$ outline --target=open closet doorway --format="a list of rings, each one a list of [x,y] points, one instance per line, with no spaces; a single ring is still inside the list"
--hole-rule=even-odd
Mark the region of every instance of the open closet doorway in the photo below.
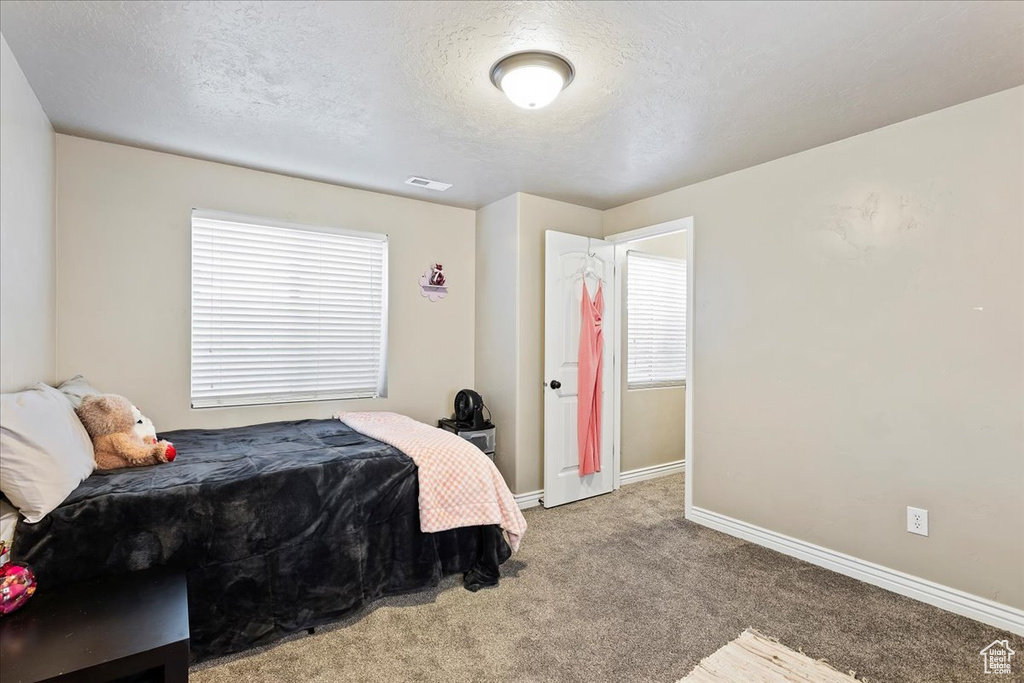
[[[685,471],[685,504],[688,515],[692,496],[692,411],[693,269],[690,264],[693,247],[693,220],[685,218],[606,237],[615,248],[615,301],[618,312],[610,334],[618,350],[613,361],[613,439],[614,459],[621,465],[615,486]]]
[[[692,441],[692,382],[694,269],[690,266],[694,235],[691,217],[598,239],[551,230],[545,232],[544,380],[544,488],[541,503],[553,507],[612,492],[622,484],[687,471],[685,501],[687,516],[691,507]],[[586,324],[601,329],[602,342],[595,347],[591,365],[600,357],[600,370],[583,380],[581,332]],[[586,470],[587,458],[581,456],[582,433],[603,453],[595,467]],[[592,433],[579,429],[590,418],[580,419],[581,404],[594,416]],[[604,312],[583,324],[583,314],[594,308]],[[633,297],[633,325],[628,322],[630,293]]]

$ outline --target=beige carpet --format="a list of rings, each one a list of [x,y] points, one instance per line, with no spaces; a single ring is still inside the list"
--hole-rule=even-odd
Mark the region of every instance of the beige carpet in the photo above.
[[[801,653],[793,651],[775,640],[766,637],[752,629],[747,629],[741,635],[700,662],[694,670],[678,683],[808,683],[853,683],[857,680],[849,675],[837,671],[825,662],[814,660]]]
[[[380,601],[353,619],[232,658],[195,668],[193,683],[264,682],[526,681],[671,683],[683,677],[699,663],[750,626],[813,658],[826,660],[840,671],[855,671],[871,683],[985,681],[978,650],[996,639],[1009,638],[1012,649],[1024,652],[1023,639],[700,526],[684,520],[682,475],[628,485],[616,493],[551,510],[535,508],[525,512],[530,525],[521,550],[505,567],[501,586],[474,594],[464,590],[454,576],[434,590]]]

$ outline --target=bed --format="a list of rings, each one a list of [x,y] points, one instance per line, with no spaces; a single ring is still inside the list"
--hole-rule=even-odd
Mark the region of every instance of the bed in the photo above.
[[[434,533],[420,532],[417,469],[413,461],[399,450],[361,434],[337,420],[305,420],[217,430],[183,430],[160,435],[176,444],[179,458],[161,466],[96,473],[81,484],[60,507],[36,524],[18,523],[12,558],[33,565],[42,591],[53,585],[164,565],[182,567],[187,573],[192,656],[197,660],[239,651],[347,615],[378,597],[419,590],[437,584],[444,575],[463,572],[468,589],[497,584],[500,566],[512,553],[498,526],[465,527]]]

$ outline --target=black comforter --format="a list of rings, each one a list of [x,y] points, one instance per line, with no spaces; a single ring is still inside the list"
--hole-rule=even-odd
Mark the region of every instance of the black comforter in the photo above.
[[[310,420],[218,430],[184,430],[160,435],[174,442],[179,455],[174,462],[151,467],[94,473],[60,507],[37,524],[19,523],[13,550],[14,558],[34,566],[42,590],[56,584],[163,565],[177,566],[187,570],[192,653],[196,660],[239,650],[346,615],[380,596],[412,591],[436,584],[445,573],[466,572],[467,588],[497,583],[499,565],[511,555],[498,527],[473,527],[426,535],[419,530],[417,468],[411,459],[392,447],[361,435],[337,420]]]

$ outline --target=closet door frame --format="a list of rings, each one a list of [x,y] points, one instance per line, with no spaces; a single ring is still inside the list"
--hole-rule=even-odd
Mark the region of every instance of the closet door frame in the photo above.
[[[684,465],[685,475],[685,516],[690,519],[693,502],[694,453],[693,448],[693,418],[695,314],[695,239],[694,220],[692,216],[605,236],[605,241],[615,244],[616,277],[614,284],[615,302],[622,302],[626,278],[622,276],[625,255],[631,242],[682,232],[686,233],[687,249],[686,253],[687,265],[686,355]],[[622,430],[622,367],[625,351],[621,346],[624,315],[616,315],[613,323],[612,336],[615,346],[613,365],[614,382],[613,389],[613,457],[615,462],[621,462]],[[620,488],[622,481],[622,472],[617,468],[614,479],[614,489]],[[639,481],[643,476],[629,479]]]

